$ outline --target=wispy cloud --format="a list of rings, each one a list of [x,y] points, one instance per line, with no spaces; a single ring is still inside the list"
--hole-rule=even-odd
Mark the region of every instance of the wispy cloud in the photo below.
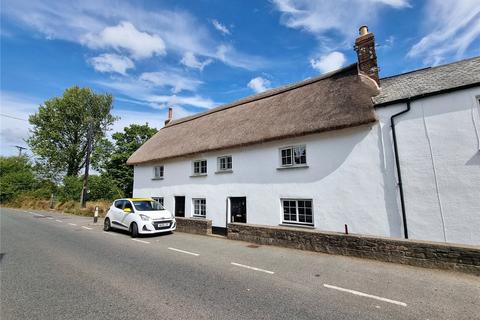
[[[222,58],[219,57],[217,48],[223,44],[212,36],[207,27],[187,11],[177,10],[161,10],[149,11],[139,6],[135,6],[125,1],[105,0],[100,2],[93,0],[85,0],[77,2],[39,0],[35,1],[25,0],[6,0],[1,14],[8,15],[9,19],[15,19],[38,33],[42,34],[49,39],[60,39],[75,42],[89,47],[129,51],[133,58],[140,58],[170,51],[182,56],[187,52],[192,52],[195,56],[220,60],[227,65],[251,70],[260,67],[265,60],[257,56],[242,52],[230,45]],[[128,38],[118,38],[121,34],[128,35]]]
[[[251,79],[247,85],[247,86],[255,92],[258,93],[268,90],[270,87],[271,83],[269,80],[262,77],[256,77],[252,79]]]
[[[426,32],[422,39],[412,46],[407,55],[409,57],[415,58],[419,57],[423,59],[424,63],[436,65],[453,58],[456,60],[461,59],[464,55],[466,50],[474,45],[478,48],[480,47],[480,3],[476,0],[450,1],[434,0],[430,0],[424,9],[424,13],[426,21],[424,28]]]
[[[194,53],[189,51],[184,54],[180,62],[182,64],[187,67],[194,69],[197,69],[201,71],[208,65],[213,62],[213,60],[209,58],[204,60],[205,61],[199,61],[195,55]]]
[[[127,57],[115,54],[101,54],[101,55],[88,59],[88,62],[93,66],[95,70],[101,72],[114,73],[118,73],[124,75],[126,75],[127,70],[134,68],[134,64],[132,60]]]
[[[161,71],[157,72],[145,72],[140,75],[139,80],[147,82],[152,85],[158,87],[166,87],[170,88],[173,93],[178,93],[185,90],[190,91],[195,91],[202,82],[201,81],[172,72],[166,72]]]
[[[342,52],[335,51],[328,54],[326,54],[317,59],[311,59],[310,61],[311,67],[323,73],[329,72],[338,69],[344,65],[346,61],[346,57]]]
[[[230,30],[224,25],[217,20],[215,19],[213,19],[212,22],[212,24],[216,30],[217,30],[224,35],[226,35],[230,34]]]

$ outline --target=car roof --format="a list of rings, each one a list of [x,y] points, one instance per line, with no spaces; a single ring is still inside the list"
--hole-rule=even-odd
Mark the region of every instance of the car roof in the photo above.
[[[122,199],[117,199],[114,201],[124,200],[139,201],[153,201],[153,199],[151,198],[120,198]]]

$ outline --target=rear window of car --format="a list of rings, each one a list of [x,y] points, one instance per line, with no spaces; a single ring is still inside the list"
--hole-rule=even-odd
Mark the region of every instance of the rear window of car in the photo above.
[[[142,200],[140,201],[132,201],[136,210],[143,211],[149,211],[164,210],[164,208],[159,202],[152,200]]]

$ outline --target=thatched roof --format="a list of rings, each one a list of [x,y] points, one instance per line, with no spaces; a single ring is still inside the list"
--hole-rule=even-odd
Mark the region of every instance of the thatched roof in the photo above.
[[[378,94],[378,89],[372,80],[364,76],[359,76],[355,64],[331,73],[284,87],[267,91],[196,115],[177,120],[161,129],[128,159],[128,164],[139,164],[223,149],[248,145],[292,137],[356,126],[376,121],[372,97]]]

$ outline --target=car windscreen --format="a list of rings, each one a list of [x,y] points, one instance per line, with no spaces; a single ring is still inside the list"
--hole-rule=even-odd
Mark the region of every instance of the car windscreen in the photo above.
[[[164,208],[161,204],[156,201],[152,200],[151,201],[147,200],[143,200],[139,201],[132,201],[136,210],[141,211],[149,211],[164,210]]]

